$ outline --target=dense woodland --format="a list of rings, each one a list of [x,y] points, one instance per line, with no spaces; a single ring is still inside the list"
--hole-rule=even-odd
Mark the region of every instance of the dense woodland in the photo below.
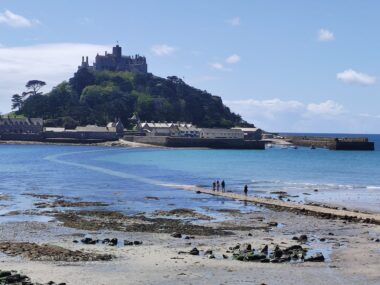
[[[207,92],[191,87],[175,76],[169,77],[167,79],[158,77],[151,74],[137,74],[126,72],[97,71],[96,72],[81,68],[68,82],[64,82],[53,88],[51,92],[44,94],[39,90],[46,84],[38,80],[29,81],[26,87],[28,91],[20,95],[15,94],[12,98],[13,108],[17,110],[16,114],[31,117],[43,117],[47,126],[63,126],[69,128],[73,128],[77,125],[95,124],[102,125],[119,118],[125,126],[130,126],[129,118],[136,114],[144,121],[164,121],[173,122],[182,121],[191,122],[202,127],[217,127],[248,126],[249,124],[223,104],[220,97],[211,95]]]

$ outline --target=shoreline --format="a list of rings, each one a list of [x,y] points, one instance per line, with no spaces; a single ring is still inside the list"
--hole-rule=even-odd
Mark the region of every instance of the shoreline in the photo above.
[[[275,208],[290,211],[297,211],[302,214],[306,215],[310,214],[324,218],[333,219],[341,219],[360,222],[369,223],[380,225],[380,213],[373,213],[357,210],[350,210],[343,207],[335,207],[331,205],[314,205],[302,203],[298,204],[287,202],[280,200],[263,198],[254,196],[247,196],[240,194],[229,192],[213,191],[197,186],[170,184],[163,184],[163,186],[171,187],[215,196],[219,196],[245,202],[250,202],[272,208]]]
[[[379,245],[375,240],[380,238],[380,225],[366,224],[337,219],[328,219],[321,223],[319,217],[302,215],[289,211],[280,212],[264,206],[258,210],[246,213],[237,210],[230,212],[227,207],[224,212],[228,219],[218,222],[190,210],[182,209],[166,213],[160,212],[156,218],[148,218],[144,215],[129,215],[105,210],[101,207],[97,210],[86,210],[82,207],[67,209],[59,207],[50,213],[56,218],[49,222],[14,222],[0,223],[0,270],[16,270],[20,273],[28,275],[34,282],[46,283],[51,280],[57,283],[98,285],[105,284],[202,284],[205,276],[209,276],[208,284],[234,284],[242,282],[256,284],[299,284],[318,285],[322,283],[331,284],[332,278],[340,284],[377,284],[380,279],[377,250]],[[320,262],[290,261],[268,262],[240,260],[236,252],[242,255],[248,245],[260,253],[267,245],[269,249],[268,257],[277,246],[282,252],[289,248],[306,248],[309,257],[321,252],[326,260]],[[29,194],[47,204],[68,199],[64,197],[46,196],[35,193]],[[120,241],[118,246],[111,246],[102,242],[106,238],[116,238]],[[140,245],[126,245],[125,241],[139,241]],[[86,202],[73,199],[79,206]],[[84,243],[85,238],[98,242]],[[202,226],[195,226],[198,220],[202,220]],[[195,248],[200,252],[195,254],[190,254]],[[89,258],[98,258],[106,260],[86,260]],[[41,208],[43,213],[50,208]]]

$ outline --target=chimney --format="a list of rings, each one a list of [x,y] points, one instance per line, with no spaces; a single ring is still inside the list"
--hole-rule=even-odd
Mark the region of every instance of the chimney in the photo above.
[[[86,56],[86,62],[88,65],[88,56]]]
[[[84,63],[84,56],[82,56],[82,63]]]

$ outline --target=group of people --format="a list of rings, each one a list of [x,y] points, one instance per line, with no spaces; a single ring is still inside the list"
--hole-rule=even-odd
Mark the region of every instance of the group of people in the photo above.
[[[225,187],[226,185],[224,180],[223,179],[220,183],[219,180],[216,181],[215,180],[212,184],[213,191],[219,191],[221,189],[222,192],[225,192]]]
[[[224,180],[223,179],[220,183],[219,180],[215,180],[217,181],[213,181],[212,186],[212,190],[215,191],[220,191],[225,192],[225,190],[226,184]],[[248,193],[248,186],[249,185],[245,184],[244,189],[244,191],[243,189],[245,195],[249,194]]]

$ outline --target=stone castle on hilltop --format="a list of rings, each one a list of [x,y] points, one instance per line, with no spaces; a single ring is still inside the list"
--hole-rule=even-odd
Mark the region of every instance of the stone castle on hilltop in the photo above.
[[[147,65],[146,58],[142,56],[138,55],[132,56],[122,56],[122,49],[119,45],[115,45],[117,46],[113,47],[112,54],[105,52],[105,55],[101,55],[97,54],[93,66],[90,66],[88,62],[88,56],[82,58],[82,62],[78,69],[85,68],[98,71],[108,70],[111,71],[125,71],[137,73],[147,73]]]

